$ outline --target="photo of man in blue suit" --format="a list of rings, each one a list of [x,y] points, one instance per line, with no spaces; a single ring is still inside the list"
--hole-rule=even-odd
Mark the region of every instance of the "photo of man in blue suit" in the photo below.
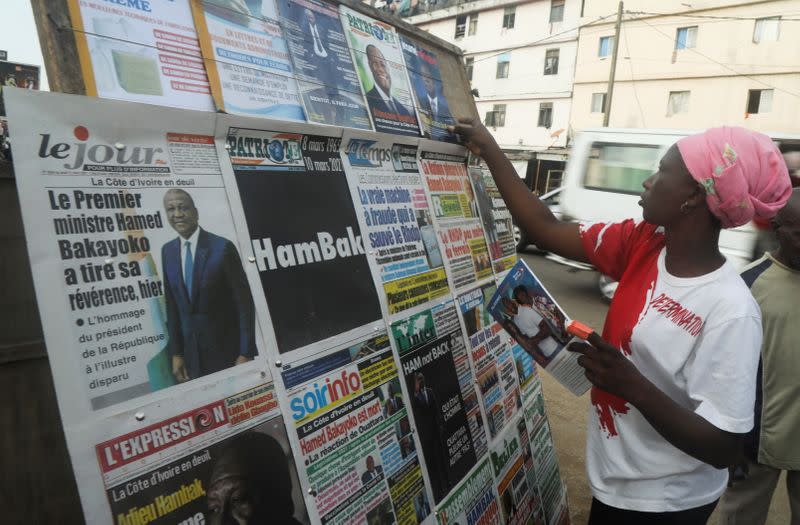
[[[179,236],[163,245],[161,257],[166,292],[165,297],[167,314],[168,350],[172,363],[172,372],[178,382],[188,381],[253,359],[257,352],[255,344],[255,319],[254,304],[237,249],[231,241],[200,228],[198,223],[199,213],[191,196],[185,190],[171,189],[164,195],[164,207],[169,224]]]

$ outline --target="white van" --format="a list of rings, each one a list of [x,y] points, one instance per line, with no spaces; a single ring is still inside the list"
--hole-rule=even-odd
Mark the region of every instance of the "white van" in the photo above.
[[[567,165],[561,196],[561,210],[564,215],[578,221],[611,221],[629,218],[641,218],[642,210],[638,203],[643,190],[642,183],[657,170],[658,163],[668,148],[681,138],[697,131],[686,130],[662,130],[601,128],[582,131],[576,136]],[[750,223],[740,227],[722,231],[720,237],[720,251],[738,268],[743,267],[753,259],[758,233],[754,225]],[[793,136],[770,134],[779,145],[800,145],[800,135]],[[616,284],[601,276],[600,283],[601,290],[608,299],[613,293]]]

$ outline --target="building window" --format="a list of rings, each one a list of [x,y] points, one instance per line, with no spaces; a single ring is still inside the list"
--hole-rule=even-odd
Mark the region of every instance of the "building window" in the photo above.
[[[614,43],[614,36],[607,36],[603,37],[600,37],[599,43],[599,47],[598,56],[603,57],[611,55],[613,49]]]
[[[473,75],[474,61],[474,57],[465,57],[465,67],[468,81],[472,81]]]
[[[606,93],[593,93],[591,103],[591,113],[603,113],[605,108],[606,97]]]
[[[546,52],[544,68],[544,75],[558,75],[559,53],[559,49],[548,49]]]
[[[540,103],[539,108],[538,123],[538,127],[550,128],[552,125],[552,113],[553,105],[549,102],[544,103]]]
[[[512,6],[510,7],[505,7],[504,12],[502,26],[505,29],[510,29],[514,28],[515,22],[515,12],[516,6]]]
[[[773,93],[773,89],[767,89],[763,90],[749,90],[747,106],[747,113],[750,114],[766,113],[771,111],[772,107]]]
[[[780,32],[780,17],[771,17],[767,18],[756,19],[755,24],[753,38],[754,43],[777,41],[779,40]]]
[[[564,12],[565,0],[551,0],[551,4],[550,17],[549,19],[550,23],[562,22],[564,17]]]
[[[676,36],[675,49],[678,50],[682,49],[695,48],[698,28],[697,26],[678,28]]]
[[[506,108],[506,104],[493,104],[493,110],[486,113],[485,124],[488,127],[503,127],[505,123]]]
[[[667,116],[684,113],[688,113],[690,91],[674,91],[669,93],[667,112]]]
[[[497,63],[496,76],[497,79],[508,78],[509,74],[510,62],[510,56],[507,52],[498,57]]]
[[[468,35],[471,36],[476,34],[478,25],[478,13],[474,13],[470,15],[469,20]]]
[[[467,19],[467,15],[460,15],[456,17],[455,37],[456,39],[464,37],[466,30]]]

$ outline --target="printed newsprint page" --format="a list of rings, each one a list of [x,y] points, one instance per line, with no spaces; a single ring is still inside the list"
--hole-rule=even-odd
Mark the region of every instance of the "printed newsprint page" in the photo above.
[[[293,430],[313,502],[322,524],[394,523],[411,525],[423,522],[431,513],[432,505],[429,499],[409,416],[409,407],[402,393],[400,376],[392,351],[387,331],[383,330],[354,344],[337,349],[324,356],[305,359],[284,367],[281,374],[287,393],[290,425]]]
[[[489,432],[489,438],[493,440],[511,420],[522,407],[521,386],[522,379],[518,377],[518,370],[522,369],[502,328],[491,316],[487,308],[488,303],[496,290],[494,281],[460,294],[457,298],[458,309],[466,331],[466,342]]]
[[[283,123],[280,131],[261,129],[269,125],[258,119],[220,115],[217,120],[217,138],[224,146],[218,148],[223,174],[233,207],[233,215],[248,233],[240,242],[250,245],[260,283],[253,291],[256,307],[260,319],[270,318],[271,323],[263,328],[268,342],[273,332],[280,360],[285,364],[299,358],[326,351],[346,343],[352,343],[363,335],[385,327],[361,232],[339,152],[341,139],[337,136],[309,134],[307,125]],[[347,307],[342,307],[343,297],[347,297]],[[335,131],[317,126],[316,130]]]
[[[450,291],[441,251],[434,228],[422,178],[418,168],[416,140],[384,135],[369,134],[346,130],[342,139],[342,158],[368,256],[375,269],[376,288],[382,291],[388,316],[393,316],[417,306],[448,296]]]
[[[493,278],[492,265],[488,250],[483,226],[480,219],[477,202],[467,171],[465,159],[466,151],[463,147],[434,141],[420,140],[419,165],[431,205],[434,227],[440,242],[443,258],[449,273],[452,288],[458,292],[477,283]]]
[[[207,111],[212,111],[214,105],[189,2],[158,1],[138,2],[100,2],[80,0],[67,0],[81,66],[82,76],[87,85],[87,95],[104,98]]]
[[[434,498],[437,504],[464,478],[479,458],[486,454],[487,441],[466,348],[454,301],[450,299],[391,323],[391,334],[398,352],[411,408]]]
[[[489,309],[492,315],[534,360],[574,394],[581,395],[587,391],[591,385],[584,375],[584,369],[577,364],[578,355],[568,351],[565,347],[569,344],[580,340],[569,335],[566,330],[567,316],[524,261],[520,260],[500,283],[489,304]]]
[[[215,114],[7,88],[5,94],[16,141],[15,169],[36,293],[65,434],[86,518],[99,523],[200,522],[226,492],[217,483],[233,474],[260,483],[265,465],[274,465],[269,494],[281,500],[270,507],[270,516],[282,511],[307,524],[306,513],[265,355],[266,349],[256,319],[251,291],[259,282],[255,263],[247,266],[225,189],[214,139]]]
[[[487,243],[494,270],[497,275],[502,275],[514,265],[517,260],[512,218],[490,172],[476,167],[469,167],[469,173],[481,218],[486,234]]]
[[[363,129],[371,129],[370,115],[363,96],[336,5],[322,0],[280,0],[277,4],[289,51],[293,61],[307,120],[311,122]]]
[[[79,452],[81,463],[74,462],[79,486],[82,492],[85,516],[90,522],[129,525],[171,523],[204,524],[224,506],[247,506],[252,519],[285,523],[292,518],[302,525],[310,524],[283,418],[278,407],[277,395],[271,382],[225,397],[207,399],[206,392],[197,392],[197,396],[183,398],[166,408],[157,404],[143,407],[135,413],[124,413],[111,419],[93,432],[94,453]],[[237,502],[237,494],[248,493],[248,501]],[[143,425],[137,422],[142,415],[152,423]],[[96,483],[98,468],[103,486]]]
[[[339,9],[342,25],[347,36],[354,64],[363,88],[376,131],[414,136],[419,136],[420,131],[415,107],[404,62],[399,36],[394,27],[384,22],[373,19],[341,4]]]

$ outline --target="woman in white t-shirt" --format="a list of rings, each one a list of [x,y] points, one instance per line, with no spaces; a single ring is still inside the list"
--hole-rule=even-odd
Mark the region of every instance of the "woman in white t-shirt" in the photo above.
[[[454,128],[471,151],[485,160],[516,223],[542,248],[571,259],[592,263],[602,272],[620,281],[601,336],[592,334],[589,345],[573,345],[588,378],[593,384],[587,438],[587,472],[593,495],[589,524],[705,524],[727,483],[726,467],[737,459],[743,434],[752,428],[756,373],[761,340],[760,311],[745,284],[717,249],[720,228],[740,226],[756,216],[770,218],[785,203],[791,192],[789,177],[778,150],[767,136],[738,128],[717,128],[681,140],[662,157],[658,171],[645,181],[642,195],[643,221],[628,220],[618,223],[579,224],[560,222],[525,186],[481,122],[469,119]]]

